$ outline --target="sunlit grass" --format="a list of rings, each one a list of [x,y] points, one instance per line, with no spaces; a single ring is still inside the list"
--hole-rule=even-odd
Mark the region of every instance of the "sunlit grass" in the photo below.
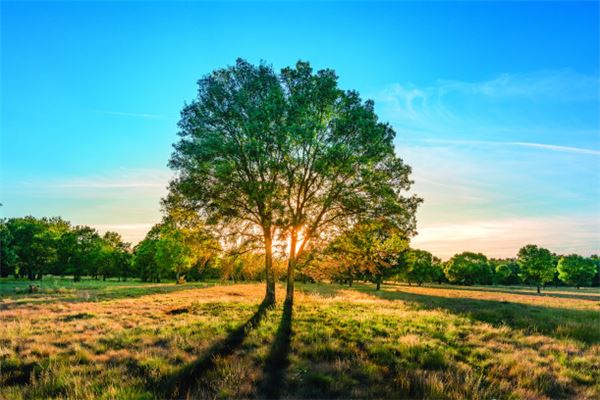
[[[336,285],[302,284],[291,312],[284,319],[282,303],[267,311],[256,324],[241,332],[237,329],[256,314],[265,289],[262,284],[220,285],[144,285],[127,283],[78,290],[64,298],[62,293],[14,294],[2,287],[0,346],[0,398],[163,398],[189,383],[191,397],[211,398],[254,397],[349,398],[381,397],[480,398],[597,398],[600,394],[600,351],[598,290],[561,290],[538,297],[527,289],[515,288],[510,292],[485,288],[384,286],[382,292],[374,292],[372,285],[358,285],[352,289]],[[193,382],[183,372],[208,356],[211,361],[198,364],[205,369],[195,370]],[[218,345],[238,333],[225,349]],[[88,291],[89,299],[77,297]],[[120,295],[105,295],[112,290]]]

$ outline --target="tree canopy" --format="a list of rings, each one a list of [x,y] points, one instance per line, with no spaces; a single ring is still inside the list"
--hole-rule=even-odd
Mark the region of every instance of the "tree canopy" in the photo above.
[[[492,271],[486,256],[480,253],[467,252],[463,252],[452,257],[445,265],[445,272],[448,279],[451,283],[455,283],[468,285],[477,284],[488,284],[492,283]]]
[[[247,233],[257,231],[264,248],[267,283],[266,300],[274,301],[274,283],[272,271],[272,246],[277,234],[289,241],[287,299],[292,300],[294,275],[298,259],[307,248],[310,241],[351,226],[366,218],[383,217],[394,220],[407,237],[414,232],[416,209],[421,200],[415,196],[406,197],[401,194],[410,188],[410,169],[395,153],[393,143],[395,133],[389,125],[378,121],[372,101],[362,101],[357,92],[340,90],[333,70],[313,71],[308,63],[298,62],[294,68],[285,68],[278,74],[265,64],[256,66],[240,59],[233,66],[215,71],[199,80],[197,99],[184,107],[179,125],[181,140],[177,143],[169,165],[179,173],[170,186],[172,196],[181,197],[185,205],[206,217],[208,223],[225,223]]]
[[[556,268],[554,264],[553,257],[549,250],[532,244],[522,247],[519,251],[517,257],[517,262],[521,270],[520,275],[525,282],[536,284],[537,292],[540,293],[540,286],[553,280]]]
[[[579,255],[571,254],[571,255],[560,257],[557,267],[559,278],[565,283],[576,286],[578,288],[585,285],[591,285],[594,276],[597,270],[596,266],[592,259],[587,259]]]

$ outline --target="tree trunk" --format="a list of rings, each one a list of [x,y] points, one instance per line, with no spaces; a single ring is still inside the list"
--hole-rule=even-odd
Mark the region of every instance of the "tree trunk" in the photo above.
[[[376,290],[379,291],[381,286],[381,279],[382,278],[378,277],[376,279]]]
[[[268,228],[268,233],[264,233],[265,249],[265,261],[266,283],[266,292],[265,296],[264,303],[268,305],[273,305],[275,302],[275,280],[272,262],[272,239],[271,235],[270,228]]]
[[[286,297],[287,302],[293,303],[294,291],[294,276],[296,265],[296,256],[297,236],[297,232],[295,228],[290,232],[290,252],[288,260],[287,278]]]
[[[541,293],[540,290],[540,285],[537,285],[537,293],[540,294]]]
[[[349,280],[349,285],[351,288],[353,284],[353,280],[352,276]]]

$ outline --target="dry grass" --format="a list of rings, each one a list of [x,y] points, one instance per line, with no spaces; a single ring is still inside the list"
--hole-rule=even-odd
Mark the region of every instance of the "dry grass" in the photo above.
[[[188,393],[176,389],[190,386],[189,397],[214,398],[281,397],[320,398],[347,397],[429,398],[600,398],[600,348],[597,291],[563,291],[538,297],[519,288],[513,289],[438,287],[424,288],[390,285],[378,293],[365,284],[351,289],[333,285],[301,285],[293,310],[284,311],[281,304],[245,325],[257,311],[264,292],[263,284],[250,284],[198,287],[167,284],[149,286],[145,295],[140,284],[119,292],[123,295],[134,289],[133,296],[103,296],[101,287],[86,300],[79,293],[68,295],[47,292],[36,296],[4,295],[0,304],[0,398],[161,398]]]

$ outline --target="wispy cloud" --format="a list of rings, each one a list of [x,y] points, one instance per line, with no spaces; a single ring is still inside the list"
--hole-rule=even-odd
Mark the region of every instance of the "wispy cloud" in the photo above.
[[[549,150],[554,151],[566,152],[582,154],[596,155],[600,155],[600,150],[596,150],[576,147],[545,144],[538,143],[520,142],[507,142],[507,144],[512,145],[527,147]]]
[[[128,189],[134,190],[141,189],[147,189],[161,192],[165,190],[172,175],[171,171],[164,169],[120,169],[109,173],[84,176],[74,176],[57,179],[35,180],[21,182],[16,185],[21,189],[41,190],[47,192],[56,192],[63,195],[70,190],[73,194],[83,191],[92,191],[96,194],[101,191],[110,192],[115,190]]]
[[[582,147],[581,142],[592,142],[592,149],[600,145],[600,122],[597,109],[600,105],[600,79],[596,76],[583,75],[569,70],[543,71],[524,74],[505,74],[487,81],[469,82],[441,80],[430,86],[419,87],[409,83],[392,84],[374,96],[379,111],[385,119],[392,122],[405,139],[428,137],[450,139],[482,139],[523,143],[536,143],[568,147]]]
[[[470,145],[493,146],[513,146],[545,150],[570,153],[582,154],[600,156],[600,150],[576,147],[539,143],[507,141],[506,142],[500,141],[468,140],[431,139],[422,139],[421,141],[428,143],[450,144],[457,145]]]
[[[495,98],[523,98],[531,100],[554,100],[562,102],[568,101],[573,102],[599,100],[600,78],[596,76],[581,74],[569,69],[561,69],[559,70],[547,70],[525,73],[503,74],[487,81],[473,82],[467,82],[447,80],[440,80],[434,88],[429,88],[442,96],[449,95],[455,92],[461,92],[465,94],[483,96]]]
[[[588,253],[599,248],[600,224],[600,126],[598,110],[600,106],[600,85],[598,77],[580,74],[570,70],[560,70],[515,74],[503,74],[487,81],[469,82],[442,80],[426,87],[404,83],[391,85],[374,97],[379,114],[393,125],[398,133],[397,152],[413,168],[414,192],[426,199],[418,213],[418,234],[413,243],[445,257],[464,250],[482,251],[493,256],[512,256],[523,244],[536,243],[548,246],[556,251]]]

